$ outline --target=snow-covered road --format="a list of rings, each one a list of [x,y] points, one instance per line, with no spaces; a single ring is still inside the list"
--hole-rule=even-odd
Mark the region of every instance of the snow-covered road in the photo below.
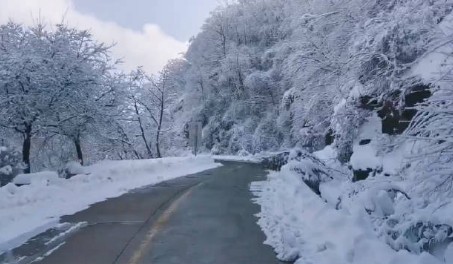
[[[257,219],[254,215],[259,211],[259,206],[251,202],[252,196],[248,186],[252,181],[263,180],[266,173],[259,165],[233,162],[227,162],[224,166],[136,190],[119,197],[95,204],[88,209],[71,216],[63,217],[60,221],[68,223],[60,227],[63,231],[50,230],[12,252],[9,257],[17,259],[26,256],[20,263],[29,263],[34,260],[41,264],[119,263],[188,264],[228,264],[232,263],[269,264],[279,263],[271,247],[264,245],[264,234],[256,223]]]
[[[105,161],[85,168],[86,175],[78,175],[68,180],[58,179],[48,182],[34,181],[31,185],[18,187],[12,184],[0,188],[0,253],[16,247],[22,244],[32,237],[52,227],[57,227],[61,216],[73,214],[87,208],[92,204],[124,194],[133,189],[161,182],[167,180],[221,166],[209,156],[199,157],[169,158],[150,160],[122,161]]]

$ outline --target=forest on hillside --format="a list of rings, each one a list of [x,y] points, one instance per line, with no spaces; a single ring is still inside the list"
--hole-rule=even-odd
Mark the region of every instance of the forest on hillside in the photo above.
[[[120,62],[111,57],[109,45],[97,42],[89,32],[64,25],[26,27],[12,22],[1,27],[1,123],[1,144],[21,151],[26,164],[35,163],[36,169],[56,167],[71,159],[85,160],[91,163],[104,158],[116,159],[149,158],[175,154],[187,149],[188,122],[202,121],[204,150],[216,154],[252,154],[301,147],[314,151],[332,143],[338,149],[340,161],[347,162],[352,154],[352,142],[358,133],[357,129],[374,110],[389,124],[385,127],[387,134],[417,133],[432,138],[430,131],[417,131],[428,127],[419,123],[417,127],[406,130],[416,113],[415,105],[438,90],[440,82],[448,82],[449,62],[438,62],[437,72],[418,74],[415,67],[430,53],[447,49],[450,42],[448,25],[440,26],[451,10],[450,1],[396,1],[392,0],[360,1],[300,1],[265,0],[261,1],[240,1],[220,7],[212,13],[199,34],[192,39],[184,58],[171,61],[158,76],[150,76],[140,68],[130,73],[121,73],[117,66]],[[445,107],[434,101],[427,109]],[[449,93],[443,89],[436,94]]]
[[[427,78],[414,71],[418,63],[430,53],[448,46],[450,39],[450,32],[439,24],[450,14],[452,4],[448,1],[395,1],[391,0],[361,1],[270,1],[242,1],[216,10],[203,27],[203,31],[193,39],[186,55],[187,68],[184,72],[184,96],[174,113],[180,124],[190,118],[202,121],[204,126],[204,142],[206,149],[219,153],[248,153],[291,148],[295,146],[316,150],[333,143],[339,151],[341,160],[347,161],[352,152],[352,140],[357,136],[357,129],[371,112],[380,110],[383,118],[398,112],[397,124],[389,124],[388,134],[403,134],[416,113],[408,110],[437,90],[440,80],[448,70],[448,61],[440,72],[434,72]]]

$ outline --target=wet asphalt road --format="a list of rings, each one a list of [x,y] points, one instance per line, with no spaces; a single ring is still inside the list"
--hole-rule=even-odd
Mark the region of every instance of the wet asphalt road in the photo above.
[[[87,222],[79,230],[55,242],[52,246],[37,250],[38,246],[25,245],[22,249],[17,249],[14,253],[18,255],[31,255],[30,251],[34,252],[33,256],[23,259],[20,263],[32,262],[42,264],[112,264],[116,263],[135,264],[147,263],[154,264],[279,264],[271,247],[263,245],[264,235],[256,223],[257,219],[254,215],[259,211],[259,207],[251,202],[252,196],[249,190],[250,182],[263,179],[266,172],[257,165],[229,162],[222,167],[137,190],[128,194],[93,205],[88,209],[71,216],[64,217],[61,222],[76,223]]]

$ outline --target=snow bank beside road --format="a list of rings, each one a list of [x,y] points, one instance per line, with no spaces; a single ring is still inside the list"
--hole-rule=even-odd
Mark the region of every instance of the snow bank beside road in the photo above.
[[[261,162],[262,160],[262,158],[261,157],[249,155],[250,156],[243,156],[225,155],[213,155],[212,157],[216,160],[225,161],[238,162],[257,163],[257,164]]]
[[[212,158],[205,156],[201,157],[167,158],[152,160],[122,161],[105,161],[86,168],[87,175],[79,175],[67,180],[61,179],[47,183],[38,181],[26,186],[17,187],[11,184],[0,189],[0,252],[13,248],[23,243],[28,239],[57,223],[59,218],[64,215],[72,214],[87,208],[91,204],[102,201],[108,198],[116,197],[136,188],[195,173],[220,166]]]
[[[46,182],[51,181],[49,182],[57,181],[59,177],[57,173],[52,171],[45,171],[41,172],[28,174],[20,174],[16,176],[13,180],[14,185],[28,185],[37,182]]]
[[[294,151],[290,155],[288,164],[282,167],[281,172],[271,172],[266,181],[253,183],[251,189],[257,197],[255,201],[260,205],[259,224],[267,236],[266,244],[272,245],[281,260],[294,261],[298,264],[419,264],[453,264],[453,222],[451,218],[453,207],[450,196],[440,199],[431,197],[424,189],[432,182],[426,181],[421,185],[413,177],[413,166],[406,166],[405,157],[411,150],[406,143],[392,148],[386,152],[380,151],[378,144],[371,144],[383,136],[365,132],[359,134],[358,138],[369,139],[370,148],[354,147],[355,152],[352,158],[359,168],[379,167],[375,174],[356,182],[352,181],[353,172],[332,158],[337,156],[333,147],[327,147],[323,150],[312,154]],[[377,158],[378,162],[367,160],[359,161],[362,156]],[[369,126],[370,122],[365,122],[363,126]]]
[[[281,172],[272,172],[269,176],[267,181],[253,183],[251,189],[257,197],[255,201],[262,206],[259,215],[259,224],[267,236],[266,244],[273,246],[280,259],[289,261],[296,260],[296,264],[393,264],[400,263],[423,264],[438,264],[442,263],[431,255],[424,253],[417,255],[409,253],[405,250],[395,251],[377,237],[367,216],[365,210],[337,210],[331,205],[325,202],[306,185],[298,175],[285,166]]]

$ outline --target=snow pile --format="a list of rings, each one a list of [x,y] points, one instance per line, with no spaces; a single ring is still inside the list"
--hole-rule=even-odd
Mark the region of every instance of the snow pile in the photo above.
[[[405,250],[396,251],[382,240],[377,235],[371,218],[365,209],[365,197],[346,209],[341,209],[341,199],[333,199],[327,202],[306,185],[300,175],[288,165],[283,167],[281,172],[272,172],[267,181],[252,184],[252,190],[257,197],[256,202],[261,205],[259,224],[268,237],[265,243],[274,247],[280,259],[287,261],[297,260],[295,264],[347,264],[363,264],[367,263],[386,264],[396,263],[429,264],[444,263],[427,253],[422,253],[418,255],[412,254]],[[392,213],[392,203],[388,201],[387,193],[375,190],[379,195],[371,195],[374,206],[378,206],[381,213],[386,214]],[[342,190],[347,189],[347,183],[333,180],[323,184],[331,190],[336,188]]]
[[[453,263],[453,218],[453,201],[449,190],[443,190],[436,177],[420,177],[421,168],[414,159],[414,152],[428,146],[426,143],[409,140],[403,136],[382,134],[381,120],[373,112],[361,125],[353,142],[353,153],[349,162],[343,165],[336,159],[338,153],[335,147],[329,146],[322,150],[312,154],[293,150],[288,163],[280,172],[272,172],[267,181],[253,183],[252,190],[257,197],[256,202],[261,205],[259,224],[267,235],[266,243],[273,246],[282,260],[296,260],[297,264],[348,263],[352,264],[377,263],[381,264],[400,263],[422,264]]]
[[[378,111],[373,110],[368,112],[354,134],[350,159],[342,165],[338,159],[338,145],[327,146],[322,150],[311,154],[291,155],[289,162],[280,172],[272,172],[267,181],[259,182],[252,185],[252,190],[257,197],[256,202],[261,205],[259,224],[267,235],[266,243],[274,247],[279,258],[301,264],[347,263],[352,264],[377,263],[381,264],[400,263],[422,264],[453,263],[453,206],[451,166],[451,142],[447,136],[437,142],[428,139],[439,135],[443,130],[437,130],[424,138],[424,131],[435,128],[432,123],[434,118],[429,119],[430,124],[419,129],[418,138],[408,133],[402,135],[385,133],[384,123],[385,119],[378,115]],[[450,130],[443,134],[452,135]]]
[[[106,161],[84,168],[87,174],[79,175],[67,180],[59,178],[49,181],[31,181],[31,185],[27,185],[19,187],[10,184],[0,189],[0,252],[19,245],[35,235],[57,224],[59,217],[77,212],[86,208],[92,204],[110,198],[119,196],[135,188],[157,183],[174,178],[221,166],[214,162],[212,158],[205,156],[201,157],[169,158],[150,160],[120,161]]]
[[[59,176],[56,172],[50,171],[44,171],[40,172],[27,174],[20,174],[16,176],[13,180],[14,185],[28,185],[34,183],[43,182],[45,185],[49,182],[53,182],[58,181]]]
[[[79,162],[75,161],[71,161],[67,163],[66,164],[59,172],[60,177],[68,179],[74,176],[87,173],[86,172],[85,169]]]
[[[350,163],[354,169],[361,170],[366,170],[369,168],[378,168],[382,166],[382,162],[377,156],[376,149],[376,145],[379,144],[375,139],[376,135],[380,134],[381,128],[381,121],[377,115],[373,115],[359,130],[359,135],[355,141],[353,145],[353,153],[351,157]]]

